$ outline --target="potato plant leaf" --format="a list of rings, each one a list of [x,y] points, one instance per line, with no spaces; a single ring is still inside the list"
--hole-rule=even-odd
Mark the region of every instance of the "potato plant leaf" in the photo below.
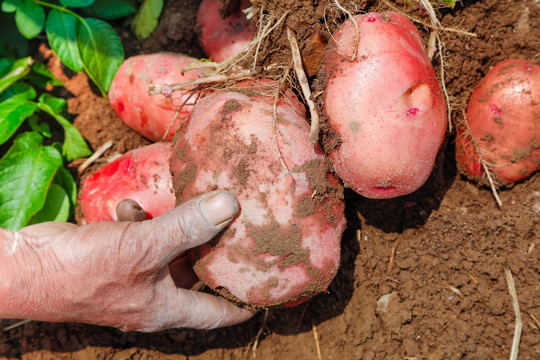
[[[27,100],[31,100],[35,99],[37,95],[35,89],[31,86],[25,83],[15,83],[0,94],[0,103],[6,100],[11,99]]]
[[[45,137],[50,138],[51,138],[52,134],[48,123],[44,122],[40,122],[38,117],[35,115],[33,115],[29,117],[27,121],[32,130],[33,131],[38,133]]]
[[[60,185],[66,192],[73,208],[74,210],[77,202],[77,188],[76,183],[70,172],[64,167],[60,167],[57,172],[53,181],[53,183]]]
[[[92,18],[87,18],[82,21],[77,21],[77,43],[84,68],[89,76],[100,89],[104,97],[105,96],[117,71],[124,59],[124,53],[121,41],[115,30],[107,23],[101,20]]]
[[[88,156],[92,153],[88,147],[84,139],[77,129],[64,117],[60,114],[64,111],[66,101],[63,99],[55,97],[46,93],[41,95],[38,101],[38,108],[43,111],[54,117],[63,128],[64,130],[64,142],[62,146],[62,152],[68,161]]]
[[[33,114],[37,107],[37,103],[23,99],[16,96],[0,103],[0,145],[6,142],[15,132],[23,122],[27,118]]]
[[[13,62],[9,70],[5,74],[5,70],[1,72],[4,73],[0,79],[0,94],[6,89],[29,73],[32,65],[33,61],[30,57],[26,57]]]
[[[91,5],[95,0],[60,0],[60,3],[65,6],[68,7],[86,7]]]
[[[33,215],[43,208],[48,190],[56,172],[62,164],[62,156],[53,146],[43,146],[42,142],[43,138],[39,134],[32,132],[25,132],[16,138],[13,145],[0,161],[0,228],[16,231],[25,226]]]
[[[9,13],[15,12],[21,5],[21,0],[4,0],[1,7],[2,11]]]
[[[139,40],[143,40],[147,38],[154,30],[158,24],[158,19],[161,13],[163,6],[163,0],[144,0],[132,24],[133,29],[136,35]]]
[[[82,9],[85,13],[93,17],[109,20],[121,18],[135,13],[137,12],[137,8],[134,0],[117,0],[112,2],[109,0],[96,0],[93,4],[89,6]]]
[[[44,205],[32,218],[28,225],[51,221],[60,221],[64,222],[68,220],[70,213],[70,200],[65,190],[59,185],[52,183],[48,191]]]
[[[79,54],[79,52],[76,41],[76,27],[77,21],[76,17],[70,14],[54,9],[49,12],[45,27],[50,47],[65,65],[74,71],[81,72],[83,68],[83,64]]]
[[[26,77],[26,79],[35,85],[41,88],[45,89],[49,86],[63,86],[63,84],[60,80],[55,77],[45,64],[38,62],[34,62],[31,69],[30,73]]]
[[[31,39],[38,35],[42,30],[44,26],[45,20],[45,12],[43,8],[30,0],[23,0],[17,10],[15,14],[15,19],[17,27],[22,35],[28,39]]]

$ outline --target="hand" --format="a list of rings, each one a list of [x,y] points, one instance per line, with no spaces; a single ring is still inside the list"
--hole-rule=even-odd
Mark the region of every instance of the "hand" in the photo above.
[[[116,327],[126,331],[133,330],[147,332],[180,327],[208,329],[237,324],[250,318],[254,313],[235,306],[223,298],[178,287],[192,286],[195,278],[180,255],[186,250],[210,240],[226,227],[238,212],[238,205],[232,194],[222,191],[216,191],[190,200],[168,213],[155,219],[138,222],[102,222],[79,227],[66,223],[43,223],[24,228],[13,239],[18,247],[16,252],[23,261],[22,271],[24,276],[35,283],[21,284],[23,289],[30,292],[25,303],[20,306],[29,313],[29,318],[46,321],[79,322]]]

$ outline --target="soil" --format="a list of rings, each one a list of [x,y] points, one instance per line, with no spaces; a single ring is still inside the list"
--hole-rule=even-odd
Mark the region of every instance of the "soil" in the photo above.
[[[0,353],[4,358],[45,359],[399,359],[501,359],[509,357],[515,326],[515,317],[505,275],[505,268],[513,273],[523,324],[519,359],[540,359],[540,173],[511,188],[500,189],[503,208],[498,208],[488,188],[478,187],[459,174],[455,164],[453,136],[449,136],[430,179],[420,190],[406,197],[386,200],[368,200],[348,190],[345,195],[348,227],[343,237],[341,268],[328,291],[297,307],[263,311],[245,324],[214,331],[170,330],[154,334],[126,333],[113,329],[86,325],[31,322],[1,334]],[[499,61],[512,56],[540,62],[540,2],[536,0],[463,0],[453,9],[438,9],[438,15],[443,25],[475,33],[475,37],[444,31],[445,81],[453,106],[453,121],[459,121],[468,96],[484,74]],[[111,138],[115,143],[105,157],[148,143],[121,124],[106,102],[87,88],[77,92],[76,87],[86,81],[73,76],[71,111],[79,114],[74,122],[95,149]],[[181,51],[197,57],[205,56],[196,44],[195,17],[197,0],[169,1],[157,30],[149,40],[138,45],[129,33],[123,34],[128,55],[157,51]],[[305,52],[308,47],[305,42],[313,33],[310,27],[328,36],[323,19],[328,1],[280,1],[266,2],[269,10],[279,15],[286,8],[292,12],[286,23],[295,30]],[[387,8],[381,1],[350,1],[342,3],[351,11],[369,11]],[[327,9],[330,30],[346,17]],[[405,8],[402,1],[395,1],[395,6],[421,19],[422,13],[413,7]],[[277,49],[288,47],[282,31],[271,40]],[[267,51],[262,62],[273,61],[272,52]],[[3,328],[16,320],[1,320]],[[420,25],[423,36],[429,32]],[[440,71],[438,58],[433,62]]]

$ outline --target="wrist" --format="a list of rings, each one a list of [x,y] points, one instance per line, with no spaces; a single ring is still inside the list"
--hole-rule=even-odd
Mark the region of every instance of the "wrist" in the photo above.
[[[29,280],[35,277],[36,272],[31,264],[35,263],[37,259],[32,253],[25,237],[19,233],[6,230],[0,228],[0,314],[0,318],[29,318],[32,312],[32,308],[31,299],[35,299],[34,293],[35,289],[32,285]]]

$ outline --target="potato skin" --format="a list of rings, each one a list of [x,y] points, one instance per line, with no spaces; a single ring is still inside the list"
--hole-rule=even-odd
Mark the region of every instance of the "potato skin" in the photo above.
[[[79,196],[79,206],[81,207],[85,223],[89,223],[101,221],[117,221],[116,206],[122,200],[128,198],[136,201],[145,211],[148,219],[159,216],[173,209],[175,205],[175,198],[172,187],[172,177],[169,171],[169,161],[173,147],[170,143],[158,143],[130,151],[106,165],[84,180]]]
[[[329,127],[338,135],[338,140],[330,139],[335,142],[342,141],[328,155],[333,159],[335,171],[348,187],[367,198],[390,198],[412,193],[422,186],[429,176],[446,131],[446,111],[445,102],[437,78],[430,61],[425,53],[421,37],[412,23],[403,15],[395,13],[369,13],[362,16],[356,16],[360,34],[358,43],[353,22],[348,20],[334,33],[324,60],[324,70],[327,80],[324,102],[324,109]],[[357,59],[350,61],[356,43],[358,47]]]
[[[174,95],[168,98],[161,94],[151,96],[148,92],[148,86],[154,84],[161,85],[182,82],[198,78],[199,74],[194,70],[182,73],[183,68],[199,60],[181,54],[161,53],[134,56],[124,61],[114,78],[108,95],[111,105],[122,120],[129,126],[143,136],[153,141],[171,140],[179,124],[186,119],[197,96],[190,98],[175,118],[177,111],[190,95]],[[170,125],[170,131],[166,133]]]
[[[234,13],[224,19],[220,17],[220,11],[223,7],[223,2],[220,0],[203,0],[199,7],[197,17],[197,23],[201,32],[199,39],[201,46],[207,55],[215,62],[221,62],[237,54],[247,46],[257,32],[255,24],[252,20],[248,20],[245,14],[241,12]],[[242,0],[241,10],[248,8],[251,4],[249,0]]]
[[[499,63],[489,71],[474,90],[468,101],[466,113],[471,135],[474,139],[482,155],[483,160],[492,166],[491,170],[498,183],[508,185],[524,180],[540,168],[540,66],[523,59],[508,59]],[[456,139],[456,159],[469,178],[478,180],[484,175],[484,171],[470,138],[467,134],[464,125],[458,128]]]
[[[176,136],[171,163],[171,169],[178,202],[217,188],[231,191],[240,202],[240,213],[221,237],[212,243],[203,245],[191,252],[196,273],[207,285],[234,301],[258,308],[296,304],[326,289],[337,272],[340,258],[340,239],[345,226],[343,194],[337,179],[328,173],[325,158],[319,146],[309,145],[309,126],[297,107],[282,99],[278,106],[279,121],[276,125],[277,141],[285,163],[291,172],[286,171],[280,161],[274,145],[272,131],[272,99],[254,94],[252,89],[242,86],[242,92],[219,91],[199,100],[194,108],[187,126]]]

